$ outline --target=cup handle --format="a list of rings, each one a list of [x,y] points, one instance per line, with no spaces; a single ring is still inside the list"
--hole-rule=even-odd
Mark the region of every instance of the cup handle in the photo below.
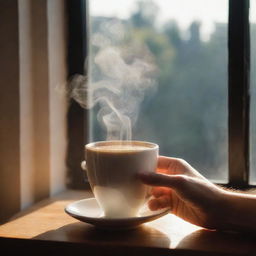
[[[86,161],[82,161],[81,164],[81,168],[85,171],[87,171],[86,165]]]

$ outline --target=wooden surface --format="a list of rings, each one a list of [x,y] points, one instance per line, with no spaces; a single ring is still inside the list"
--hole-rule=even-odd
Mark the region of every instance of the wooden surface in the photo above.
[[[86,255],[96,254],[103,255],[129,255],[132,253],[143,255],[225,255],[256,255],[256,237],[250,235],[231,233],[225,233],[206,230],[183,221],[171,214],[169,214],[161,218],[143,225],[136,229],[128,231],[105,231],[99,230],[88,224],[80,222],[67,215],[64,211],[64,207],[69,203],[76,200],[92,197],[91,192],[81,191],[68,191],[56,197],[42,202],[34,206],[28,210],[19,214],[12,220],[0,227],[1,247],[15,248],[19,250],[31,248],[41,248],[40,251],[57,249],[59,253],[64,252],[88,252]]]

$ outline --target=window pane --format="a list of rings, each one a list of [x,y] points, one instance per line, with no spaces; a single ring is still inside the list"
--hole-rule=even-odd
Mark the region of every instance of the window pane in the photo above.
[[[227,119],[227,34],[228,0],[205,0],[133,1],[108,1],[92,0],[90,4],[91,30],[90,80],[91,87],[95,88],[105,83],[111,87],[111,92],[106,92],[111,99],[116,98],[112,94],[114,87],[124,89],[125,93],[118,98],[124,100],[126,109],[120,113],[127,113],[131,120],[133,139],[151,141],[160,144],[160,153],[164,155],[183,158],[189,162],[204,175],[209,178],[216,180],[226,181],[228,172]],[[108,111],[102,102],[95,105],[91,113],[91,140],[101,140],[106,138],[106,132],[99,124],[99,120],[102,124],[109,118],[103,117]],[[111,123],[112,127],[118,126],[117,122],[124,119],[119,116],[119,120]],[[121,65],[125,67],[126,71],[120,70]],[[130,115],[135,109],[139,112]],[[117,106],[122,107],[119,100]],[[130,91],[131,87],[137,90]],[[136,96],[138,101],[134,103]],[[109,50],[104,51],[105,47]],[[131,75],[134,70],[135,74]]]
[[[256,1],[254,0],[250,2],[250,16],[251,48],[251,109],[250,116],[251,120],[250,135],[251,133],[250,142],[250,151],[251,155],[250,160],[250,165],[251,169],[250,176],[250,182],[252,183],[256,183],[256,69],[256,46],[255,48],[256,40]]]

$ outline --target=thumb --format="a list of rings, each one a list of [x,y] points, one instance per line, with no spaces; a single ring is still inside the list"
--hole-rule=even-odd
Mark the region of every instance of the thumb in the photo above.
[[[155,186],[160,186],[174,188],[180,188],[185,185],[186,181],[186,177],[183,175],[169,175],[157,173],[139,173],[139,177],[142,182],[148,185]]]

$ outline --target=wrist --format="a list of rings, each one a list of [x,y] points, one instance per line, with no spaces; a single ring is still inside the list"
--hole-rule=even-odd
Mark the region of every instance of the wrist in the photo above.
[[[212,216],[214,220],[213,222],[215,223],[215,229],[220,230],[228,230],[230,225],[230,213],[232,210],[232,206],[230,193],[221,188],[218,187],[215,204],[216,204],[215,210],[213,216]]]
[[[235,203],[233,202],[234,200],[234,196],[233,198],[232,192],[222,190],[221,194],[220,209],[219,225],[218,229],[225,230],[232,230],[233,222],[233,215]]]
[[[256,230],[255,213],[255,208],[251,206],[255,204],[256,197],[248,195],[224,190],[223,192],[221,205],[222,209],[222,217],[220,222],[219,229],[229,231],[254,231]]]

